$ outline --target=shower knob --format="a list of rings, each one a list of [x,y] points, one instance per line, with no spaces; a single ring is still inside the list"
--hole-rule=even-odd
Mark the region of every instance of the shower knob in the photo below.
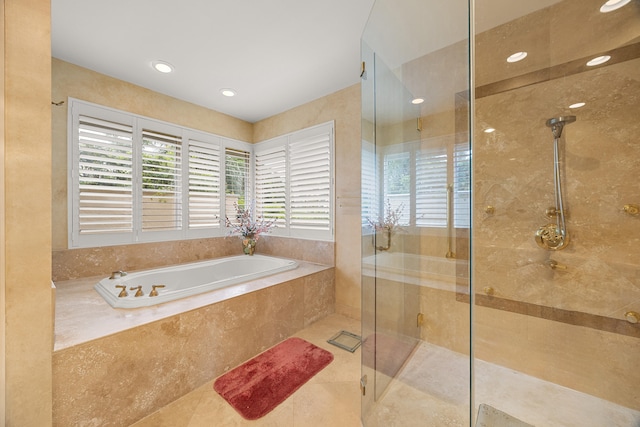
[[[623,209],[625,213],[630,214],[628,215],[636,216],[640,215],[640,205],[629,204],[625,204]]]
[[[636,312],[630,311],[626,313],[625,314],[625,318],[629,323],[636,324],[640,322],[640,314]]]

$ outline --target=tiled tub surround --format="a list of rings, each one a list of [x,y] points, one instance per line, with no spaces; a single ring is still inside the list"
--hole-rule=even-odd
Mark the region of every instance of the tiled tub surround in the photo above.
[[[76,249],[53,250],[52,278],[54,282],[101,275],[108,276],[110,272],[121,270],[125,271],[146,269],[241,254],[241,243],[238,237],[217,237],[209,238],[148,243]],[[268,235],[260,238],[257,244],[256,253],[300,260],[334,266],[334,242],[318,241],[278,237]]]
[[[93,284],[103,276],[57,282],[56,298],[55,348],[53,357],[54,409],[54,426],[127,426],[211,380],[225,371],[333,312],[335,305],[334,267],[299,260],[299,268],[251,282],[151,307],[138,309],[112,309],[93,289]]]

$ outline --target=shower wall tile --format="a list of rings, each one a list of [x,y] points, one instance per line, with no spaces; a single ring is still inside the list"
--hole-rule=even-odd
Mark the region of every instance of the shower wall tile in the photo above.
[[[623,213],[624,204],[639,203],[640,185],[636,175],[640,167],[639,123],[640,109],[640,59],[627,59],[621,62],[549,78],[549,68],[576,60],[588,59],[636,42],[640,34],[637,4],[615,13],[603,14],[598,11],[601,0],[567,0],[476,36],[476,77],[479,85],[515,77],[525,72],[543,70],[538,83],[495,93],[484,93],[476,99],[474,139],[474,174],[473,285],[478,293],[491,286],[496,300],[503,299],[504,310],[475,306],[474,350],[480,358],[636,409],[640,398],[631,385],[639,382],[631,354],[639,354],[640,342],[623,318],[626,311],[640,311],[640,268],[638,218]],[[569,245],[559,252],[540,249],[534,239],[536,229],[556,219],[545,217],[545,209],[554,205],[553,168],[553,136],[545,123],[548,118],[575,114],[577,121],[565,127],[560,146]],[[526,61],[505,66],[506,52],[529,51]],[[568,105],[581,101],[587,105],[571,110]],[[487,135],[482,129],[492,126],[497,131]],[[616,324],[625,326],[624,333]]]
[[[454,292],[446,291],[425,286],[420,288],[420,309],[424,316],[424,323],[420,330],[421,340],[464,354],[470,354],[471,333],[470,328],[470,307],[468,303],[459,302]]]
[[[640,393],[636,386],[640,378],[639,370],[628,368],[635,365],[635,360],[640,349],[640,344],[637,338],[591,329],[478,306],[475,311],[474,352],[478,358],[611,401],[636,410],[640,409]]]

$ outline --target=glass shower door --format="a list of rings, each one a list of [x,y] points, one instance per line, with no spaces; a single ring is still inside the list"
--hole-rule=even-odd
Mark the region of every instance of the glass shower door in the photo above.
[[[363,212],[362,257],[362,417],[364,426],[425,426],[470,425],[470,343],[469,264],[470,186],[468,35],[468,9],[466,1],[447,2],[436,9],[424,2],[398,3],[391,0],[377,0],[363,36],[362,115],[362,208]]]

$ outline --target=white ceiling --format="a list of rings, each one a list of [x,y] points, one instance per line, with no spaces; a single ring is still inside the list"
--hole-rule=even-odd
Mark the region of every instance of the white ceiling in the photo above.
[[[375,0],[52,0],[52,53],[55,57],[143,87],[237,117],[252,123],[360,82],[360,39]],[[396,0],[379,0],[382,19],[379,33],[380,45],[391,44],[393,54],[401,63],[466,37],[466,31],[457,33],[452,23],[466,20],[466,1],[425,5],[424,0],[403,0],[402,7],[396,7]],[[475,0],[477,29],[482,31],[558,1],[554,0]],[[175,73],[161,74],[151,68],[151,61],[165,60],[175,67]],[[237,90],[237,95],[231,99],[220,94],[222,87]],[[389,20],[394,23],[395,31],[387,30]]]
[[[360,72],[360,38],[374,0],[108,0],[52,0],[52,55],[62,60],[251,122],[255,122],[357,83]],[[164,60],[176,67],[173,74],[161,74],[150,68],[153,60]],[[221,95],[220,88],[234,88],[238,95],[230,99]]]

